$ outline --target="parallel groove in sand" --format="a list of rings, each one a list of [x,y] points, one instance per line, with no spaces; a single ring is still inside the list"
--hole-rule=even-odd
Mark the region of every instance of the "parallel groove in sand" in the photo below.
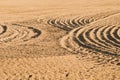
[[[51,25],[62,29],[68,31],[70,31],[67,35],[62,38],[61,42],[61,46],[66,49],[73,52],[77,53],[77,50],[84,50],[86,47],[88,50],[92,50],[94,54],[94,51],[99,53],[99,52],[104,54],[107,55],[113,56],[115,57],[119,57],[120,55],[120,27],[118,26],[110,25],[102,26],[88,27],[84,26],[93,22],[96,22],[98,20],[103,19],[112,15],[119,13],[119,11],[117,12],[112,12],[105,14],[106,13],[102,14],[82,17],[81,19],[81,17],[77,17],[69,19],[59,18],[61,17],[53,18],[50,19],[46,22]],[[84,49],[81,48],[83,47]],[[119,63],[119,60],[118,61]]]
[[[40,30],[33,27],[26,26],[17,24],[8,24],[6,25],[0,25],[1,32],[0,33],[0,44],[8,43],[6,44],[13,43],[18,44],[32,39],[35,38],[39,37],[41,33],[41,31]]]

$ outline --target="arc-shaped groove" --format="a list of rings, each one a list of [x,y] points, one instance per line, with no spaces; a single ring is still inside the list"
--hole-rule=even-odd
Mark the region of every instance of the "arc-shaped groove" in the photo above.
[[[117,32],[118,35],[118,39],[120,39],[120,29],[118,29]]]
[[[107,46],[103,45],[99,42],[97,42],[97,38],[96,40],[94,32],[96,28],[92,28],[87,31],[83,33],[85,34],[83,35],[84,37],[85,38],[87,39],[87,43],[88,41],[90,45],[95,47],[95,48],[99,47],[98,48],[104,47],[102,48],[109,48]]]
[[[120,56],[119,48],[114,46],[109,43],[108,44],[105,40],[107,39],[105,37],[103,41],[102,36],[105,36],[100,34],[105,32],[104,31],[110,27],[110,26],[106,26],[98,27],[100,26],[96,27],[91,27],[87,28],[85,27],[73,29],[74,30],[70,31],[70,33],[64,37],[63,38],[61,41],[61,43],[62,47],[66,48],[66,49],[75,53],[79,53],[78,52],[83,54],[84,55],[82,52],[85,52],[86,55],[86,53],[90,54],[92,51],[92,54],[96,54],[96,51],[99,55],[99,52],[103,54],[105,56],[106,54],[106,57],[110,57],[111,55],[112,59],[110,58],[111,59],[107,58],[109,59],[105,58],[102,58],[108,62],[113,63],[114,61],[114,59],[118,59]],[[94,36],[92,35],[93,33],[96,37],[91,37]],[[98,32],[100,36],[99,35],[99,39],[98,37],[97,34],[98,36]],[[116,30],[114,28],[112,29]],[[88,36],[89,34],[89,38]],[[95,38],[97,37],[97,38],[97,39]],[[100,39],[100,43],[99,41]],[[115,64],[117,64],[116,62]],[[113,27],[115,26],[112,26]],[[90,44],[91,43],[93,44]],[[108,46],[109,45],[111,46]],[[119,60],[118,61],[119,63]]]
[[[87,33],[89,36],[94,36],[89,38],[91,38],[91,39],[94,43],[99,45],[100,46],[105,47],[103,48],[108,48],[110,47],[105,45],[108,45],[102,42],[102,41],[98,39],[97,34],[98,30],[102,27],[95,27],[97,28],[93,28],[91,32],[89,33],[91,34]],[[86,34],[86,36],[87,36],[87,35]]]
[[[82,26],[84,26],[98,19],[94,18],[92,19],[89,17],[81,17],[83,18],[79,17],[74,17],[76,18],[69,19],[55,18],[47,20],[47,22],[48,24],[59,28],[64,30],[69,31],[75,28]]]
[[[6,32],[7,30],[7,26],[5,25],[0,25],[2,28],[3,29],[1,33],[0,34],[0,35]]]
[[[116,56],[120,56],[119,54],[112,53],[108,51],[102,49],[102,50],[98,48],[95,46],[88,44],[88,43],[84,37],[83,34],[85,33],[83,32],[80,34],[79,35],[77,39],[76,39],[78,43],[79,41],[79,45],[84,47],[85,48],[89,49],[100,52],[107,54]]]
[[[107,42],[116,47],[120,47],[120,45],[118,45],[115,41],[114,43],[114,39],[111,37],[110,32],[112,27],[111,26],[107,27],[105,30],[104,28],[103,35],[104,37]],[[114,27],[115,27],[115,26],[114,25]]]
[[[41,31],[40,30],[33,27],[21,25],[19,24],[12,24],[15,25],[22,26],[27,28],[28,29],[33,31],[34,33],[33,37],[32,35],[31,38],[36,38],[40,36],[41,35]]]
[[[40,30],[33,27],[26,26],[18,24],[8,24],[4,25],[1,25],[2,30],[0,34],[0,44],[7,43],[9,42],[10,44],[10,42],[15,43],[21,43],[21,40],[23,42],[33,39],[31,38],[36,38],[40,36],[41,32]]]
[[[76,42],[76,44],[77,44],[81,47],[85,48],[90,49],[93,51],[95,51],[99,52],[113,56],[120,56],[120,52],[116,52],[120,50],[115,51],[117,50],[115,49],[120,49],[120,47],[117,47],[119,46],[114,44],[118,44],[114,42],[113,44],[110,39],[111,38],[106,37],[109,35],[111,35],[111,30],[112,32],[112,33],[116,31],[116,29],[113,29],[117,26],[105,26],[99,27],[99,26],[97,27],[87,27],[89,28],[85,27],[79,28],[71,31],[68,35],[69,36],[65,38],[67,38],[66,40],[68,43],[67,42],[66,47],[67,49],[68,47],[70,51],[70,47],[71,46],[75,47],[74,46],[74,42]],[[69,46],[69,48],[67,45],[68,44]],[[110,29],[110,33],[109,31]]]
[[[56,21],[56,19],[51,20],[53,19],[51,19],[46,22],[51,25],[59,28],[64,30],[69,31],[72,29],[64,25],[60,25],[62,24],[58,21]]]
[[[19,33],[18,37],[19,36],[18,38],[24,41],[28,41],[30,39],[29,36],[30,32],[27,30],[23,28],[24,29],[20,28],[22,29],[17,30],[19,29],[16,29]]]
[[[90,15],[89,16],[85,16],[81,17],[81,16],[71,18],[70,20],[70,18],[64,19],[66,18],[57,17],[53,18],[49,18],[47,21],[48,24],[59,28],[64,30],[69,31],[77,27],[84,26],[91,23],[101,19],[103,19],[110,16],[115,14],[120,13],[120,11],[113,11],[109,12],[110,11],[106,12]],[[60,22],[63,22],[63,20],[66,25],[62,25],[64,24]]]
[[[69,19],[63,20],[58,18],[56,19],[49,19],[47,22],[48,24],[59,28],[64,30],[69,31],[79,26],[81,26],[87,24],[88,24],[88,19],[87,22],[85,22],[86,20],[85,21],[83,17],[81,20],[81,22],[78,21],[80,21],[79,18],[77,22],[74,22],[77,20],[74,20],[78,18],[73,19]],[[82,21],[83,21],[83,22],[82,23]]]
[[[119,48],[120,46],[120,42],[117,40],[115,40],[117,39],[113,37],[111,33],[111,30],[113,33],[112,29],[113,30],[115,29],[113,27],[109,29],[107,33],[108,34],[110,35],[107,35],[109,39],[110,41],[111,39],[111,43],[112,42],[118,46]]]
[[[13,34],[9,35],[6,36],[1,38],[2,42],[5,43],[10,42],[14,39],[19,35],[19,32],[18,31],[13,29],[12,32],[13,30]]]
[[[111,36],[115,39],[120,42],[120,37],[119,36],[120,34],[118,34],[118,29],[119,31],[120,27],[115,27],[117,28],[113,28],[115,29],[111,31]]]
[[[106,43],[105,39],[102,34],[102,30],[103,32],[104,28],[107,28],[107,26],[105,27],[101,26],[103,27],[101,27],[97,29],[96,30],[94,34],[95,34],[96,38],[96,40],[97,40],[102,44],[106,46],[111,48],[112,47],[114,46],[110,45],[112,44]]]
[[[81,16],[70,18],[60,18],[62,17],[51,18],[48,20],[47,21],[48,24],[70,32],[60,40],[62,41],[60,42],[62,47],[70,51],[73,51],[75,53],[85,51],[89,51],[93,53],[102,53],[104,55],[109,55],[115,58],[118,57],[116,58],[120,57],[120,28],[119,26],[111,25],[107,25],[103,23],[104,25],[95,24],[98,22],[98,23],[105,19],[105,20],[112,17],[109,16],[113,16],[113,18],[115,14],[120,13],[120,11],[116,11],[116,12],[103,13],[87,16],[79,17]],[[95,25],[91,26],[92,22]],[[96,25],[98,26],[93,26]]]
[[[41,31],[37,29],[32,27],[28,27],[28,29],[30,29],[36,34],[32,36],[30,37],[32,38],[36,38],[40,36],[41,35]]]

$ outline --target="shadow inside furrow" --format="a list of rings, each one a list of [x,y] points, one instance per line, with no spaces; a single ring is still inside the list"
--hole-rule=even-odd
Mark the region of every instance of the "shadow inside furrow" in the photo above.
[[[88,49],[90,49],[97,52],[100,52],[105,54],[112,55],[112,56],[116,56],[117,57],[120,56],[119,54],[116,54],[108,51],[102,50],[86,44],[86,40],[84,39],[83,35],[82,35],[83,33],[81,33],[78,38],[79,38],[79,40],[76,39],[75,37],[74,40],[78,45]],[[80,43],[83,42],[83,43]],[[82,41],[80,42],[80,41]],[[84,43],[84,44],[83,44]]]
[[[28,29],[30,29],[36,34],[33,36],[30,37],[32,38],[36,38],[40,36],[41,32],[41,31],[32,27],[28,27]]]
[[[115,47],[118,45],[116,45],[109,40],[106,39],[104,35],[104,31],[109,27],[107,27],[103,29],[100,34],[102,39],[103,40],[108,44]],[[107,35],[107,34],[106,33],[106,35]]]
[[[120,39],[120,38],[117,33],[120,28],[120,27],[113,32],[114,36],[118,39]]]
[[[85,18],[87,19],[83,18],[77,17],[73,19],[68,19],[63,22],[67,22],[65,23],[67,24],[63,25],[60,20],[55,19],[51,19],[47,20],[47,24],[51,25],[55,27],[57,27],[66,31],[70,31],[75,28],[82,26],[84,26],[94,21],[95,20],[91,21],[90,22],[89,18]],[[76,19],[77,19],[77,20],[76,21]],[[69,27],[68,28],[68,26],[69,26]]]
[[[68,26],[60,25],[59,23],[59,25],[55,23],[55,20],[48,20],[47,22],[48,24],[53,26],[56,27],[57,27],[66,31],[68,31],[73,30],[67,27]]]
[[[32,36],[30,37],[32,38],[36,38],[40,36],[42,32],[40,30],[33,27],[26,26],[19,24],[11,24],[14,25],[26,27],[31,30],[36,34]]]
[[[93,36],[90,36],[90,32],[95,28],[92,28],[90,29],[85,33],[87,38],[92,42],[93,42],[95,47],[96,44],[100,46],[96,46],[96,47],[101,48],[101,47],[108,48],[105,46],[101,45],[102,44],[95,42],[94,39],[93,41],[91,37]]]
[[[99,28],[97,28],[94,33],[95,35],[95,39],[98,40],[98,41],[106,46],[110,46],[108,47],[112,46],[108,44],[103,41],[102,41],[98,38],[97,33],[101,27]]]
[[[0,34],[0,35],[6,32],[7,30],[7,26],[6,25],[2,25],[0,26],[4,29],[3,30]]]
[[[103,53],[109,55],[116,56],[120,56],[119,52],[117,51],[116,50],[116,49],[120,49],[120,43],[118,39],[120,39],[120,37],[117,29],[115,30],[114,31],[112,30],[114,26],[110,26],[112,25],[97,27],[97,26],[93,28],[86,28],[87,30],[86,32],[86,30],[79,33],[78,31],[80,30],[76,30],[78,28],[76,27],[84,28],[82,27],[87,27],[85,25],[89,24],[98,20],[106,18],[119,12],[113,12],[115,13],[102,14],[90,15],[92,16],[79,17],[79,16],[75,18],[69,19],[65,20],[67,19],[60,20],[56,18],[57,19],[53,18],[52,20],[52,18],[48,20],[47,21],[48,24],[53,26],[56,27],[57,27],[66,31],[70,31],[72,30],[74,31],[72,34],[72,37],[73,41],[77,43],[78,45],[84,47],[82,48],[87,48],[89,51],[89,49],[94,51],[97,52]],[[114,35],[111,35],[111,31],[113,31],[113,34]],[[71,33],[70,35],[67,35],[71,37]],[[62,23],[66,22],[65,23],[65,24]],[[75,31],[74,30],[72,29],[76,29],[75,30]]]
[[[111,40],[111,44],[116,45],[114,46],[120,47],[120,42],[119,42],[110,35],[110,32],[113,28],[113,27],[109,29],[109,31],[107,31],[107,36],[109,40],[110,42]]]
[[[119,54],[112,53],[107,51],[100,50],[92,47],[84,44],[78,43],[80,47],[81,46],[85,48],[90,49],[97,52],[101,52],[105,54],[111,55],[112,56],[116,56],[116,57],[120,56]],[[80,42],[75,40],[77,39],[73,39],[77,42]]]

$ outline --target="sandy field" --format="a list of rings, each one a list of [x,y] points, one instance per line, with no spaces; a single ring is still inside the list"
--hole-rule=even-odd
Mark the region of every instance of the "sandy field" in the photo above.
[[[120,80],[120,0],[62,0],[6,0],[0,0],[0,80]]]

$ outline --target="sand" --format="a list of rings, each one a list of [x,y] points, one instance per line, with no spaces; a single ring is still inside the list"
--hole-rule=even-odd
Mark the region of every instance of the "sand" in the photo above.
[[[0,80],[120,80],[120,21],[120,11],[119,7],[120,1],[108,0],[77,0],[54,0],[56,1],[48,0],[19,0],[21,1],[13,0],[1,0],[0,3]]]

